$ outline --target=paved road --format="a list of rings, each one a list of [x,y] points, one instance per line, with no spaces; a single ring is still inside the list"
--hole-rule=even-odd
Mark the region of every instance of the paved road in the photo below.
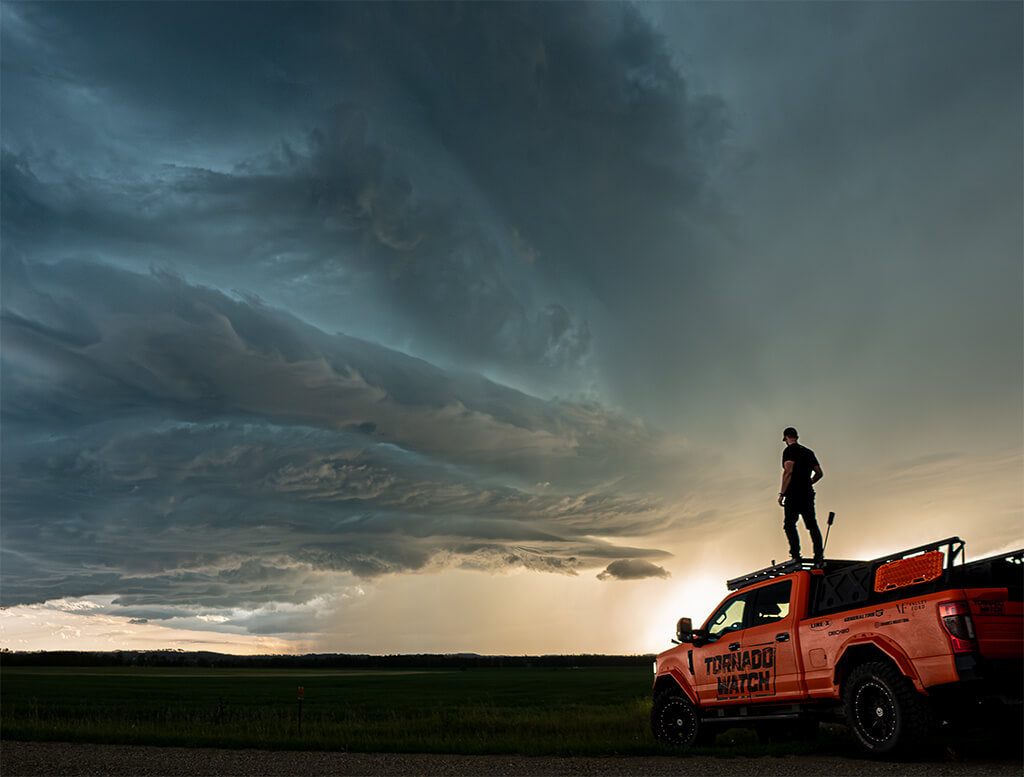
[[[605,777],[658,777],[704,775],[710,777],[777,776],[784,777],[864,777],[878,775],[894,777],[977,777],[1024,774],[1021,761],[964,762],[950,761],[923,763],[892,762],[825,756],[736,758],[692,757],[606,757],[557,758],[545,757],[426,755],[300,752],[24,742],[3,742],[0,748],[0,773],[6,777],[71,777],[93,775],[107,777],[353,777]]]

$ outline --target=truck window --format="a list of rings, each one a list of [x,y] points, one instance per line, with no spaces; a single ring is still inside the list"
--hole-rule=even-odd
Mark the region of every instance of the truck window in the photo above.
[[[750,592],[735,596],[723,603],[708,620],[708,642],[714,642],[724,634],[744,628],[744,617]]]
[[[787,580],[760,588],[753,592],[755,594],[749,625],[753,626],[770,623],[781,620],[788,616],[790,609],[790,600],[792,584],[792,580]]]

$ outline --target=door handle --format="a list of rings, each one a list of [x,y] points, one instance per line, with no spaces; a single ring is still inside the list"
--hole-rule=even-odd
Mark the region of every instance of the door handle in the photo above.
[[[790,640],[790,634],[785,632],[776,635],[775,642],[785,642]]]
[[[740,646],[740,642],[734,642],[736,643],[731,643],[728,647],[730,651],[735,651],[739,650]]]

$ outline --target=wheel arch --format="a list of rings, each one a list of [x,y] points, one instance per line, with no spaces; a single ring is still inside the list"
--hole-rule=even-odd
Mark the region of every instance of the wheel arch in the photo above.
[[[852,642],[844,646],[836,663],[833,678],[834,687],[841,689],[852,670],[859,665],[874,661],[880,661],[891,664],[903,675],[911,681],[919,692],[925,692],[911,661],[899,647],[883,639],[870,639]]]
[[[653,688],[653,695],[656,696],[669,691],[681,691],[695,707],[699,706],[696,694],[693,689],[680,674],[677,670],[673,669],[667,673],[659,675],[656,679]]]

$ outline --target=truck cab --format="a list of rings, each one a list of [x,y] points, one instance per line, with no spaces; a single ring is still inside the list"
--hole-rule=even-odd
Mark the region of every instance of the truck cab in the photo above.
[[[800,730],[816,730],[818,720],[827,716],[848,724],[866,750],[879,755],[901,749],[941,718],[950,718],[950,703],[968,711],[984,697],[999,697],[1013,704],[1020,704],[1020,675],[1024,652],[1022,593],[1024,549],[964,564],[964,542],[955,537],[868,561],[827,560],[817,568],[797,561],[776,565],[727,581],[730,593],[696,630],[688,617],[679,620],[675,647],[657,655],[651,725],[656,739],[682,747],[710,741],[723,724],[760,727],[785,723]]]
[[[723,704],[731,704],[741,699],[783,699],[803,696],[796,647],[795,629],[798,618],[797,608],[793,608],[793,588],[802,585],[799,576],[791,575],[782,579],[747,588],[726,599],[708,618],[702,629],[703,639],[691,643],[696,695],[701,706],[712,707]]]

